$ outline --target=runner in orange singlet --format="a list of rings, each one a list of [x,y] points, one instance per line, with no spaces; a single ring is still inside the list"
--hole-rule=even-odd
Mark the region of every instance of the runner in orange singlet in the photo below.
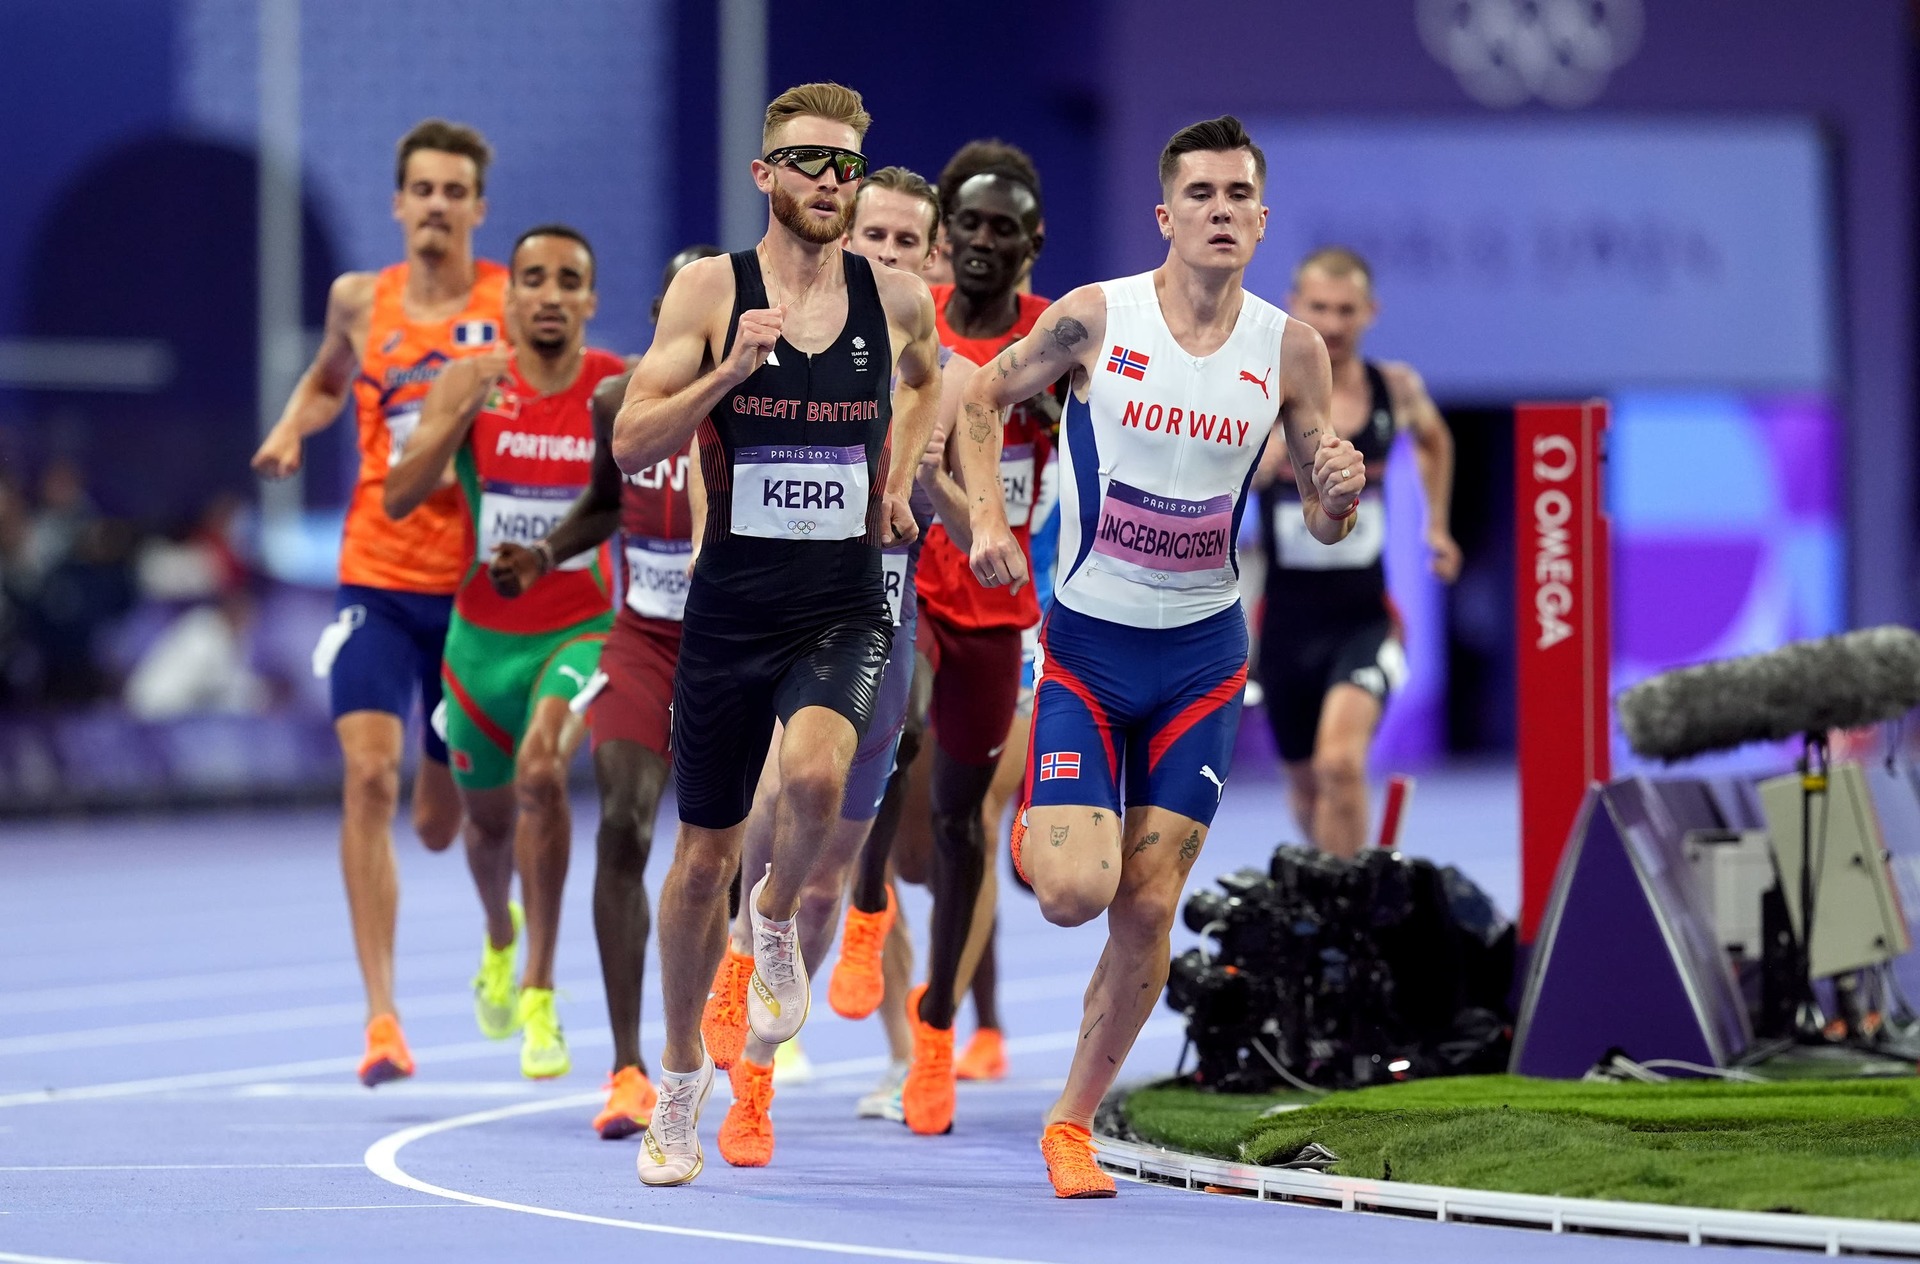
[[[276,424],[252,460],[257,474],[276,480],[299,471],[303,439],[334,424],[352,389],[362,458],[342,541],[337,620],[324,631],[314,655],[315,673],[328,679],[344,767],[341,855],[355,939],[368,1002],[367,1051],[358,1074],[368,1086],[412,1074],[413,1062],[399,1027],[394,1000],[393,959],[399,883],[390,830],[398,799],[405,722],[419,697],[426,716],[440,701],[440,660],[454,593],[472,555],[471,531],[460,491],[449,482],[404,523],[390,520],[381,507],[387,470],[416,423],[427,388],[451,359],[486,349],[501,337],[506,269],[473,258],[472,233],[485,217],[484,180],[492,150],[474,129],[431,118],[399,141],[393,214],[405,234],[406,261],[376,273],[346,272],[331,286],[323,341]],[[414,827],[429,850],[445,850],[459,829],[460,811],[445,748],[428,725],[414,792]],[[512,944],[514,929],[504,917],[488,927],[491,945]]]

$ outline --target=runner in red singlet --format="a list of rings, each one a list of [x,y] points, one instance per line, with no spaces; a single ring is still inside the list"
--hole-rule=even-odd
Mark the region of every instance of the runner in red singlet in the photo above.
[[[928,981],[908,999],[915,1051],[901,1096],[907,1124],[916,1132],[935,1135],[951,1127],[954,1102],[953,1011],[985,939],[975,939],[971,959],[966,951],[987,866],[981,812],[1014,718],[1021,678],[1021,633],[1040,619],[1032,586],[984,589],[969,570],[966,496],[948,475],[940,475],[931,487],[944,524],[931,529],[921,562],[922,623],[919,642],[935,671],[930,721],[935,738],[931,784],[933,852],[929,875],[934,896]],[[1016,289],[1039,245],[1039,194],[1011,169],[993,169],[964,181],[945,210],[956,283],[933,288],[941,343],[966,358],[983,364],[1031,330],[1047,303]],[[1007,520],[1023,552],[1027,546],[1028,521],[1051,443],[1055,412],[1045,400],[1015,406],[1005,421],[999,476]]]

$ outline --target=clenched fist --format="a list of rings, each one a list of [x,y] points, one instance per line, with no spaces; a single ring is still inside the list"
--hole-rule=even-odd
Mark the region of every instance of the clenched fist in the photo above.
[[[733,345],[723,365],[728,378],[735,384],[745,381],[764,364],[781,336],[786,308],[782,305],[767,309],[755,309],[741,313],[735,334]]]
[[[1344,517],[1358,500],[1366,482],[1366,463],[1352,443],[1329,432],[1324,434],[1314,455],[1313,483],[1324,511],[1331,517]]]
[[[511,542],[504,542],[497,545],[488,567],[488,577],[496,592],[504,598],[516,598],[528,590],[547,570],[547,553]]]

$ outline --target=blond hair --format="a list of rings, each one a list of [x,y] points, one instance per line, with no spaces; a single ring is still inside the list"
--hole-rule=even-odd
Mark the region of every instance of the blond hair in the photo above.
[[[926,179],[909,169],[899,166],[888,166],[873,170],[868,174],[856,196],[856,208],[860,198],[873,189],[886,189],[923,201],[930,210],[928,241],[930,248],[941,218],[939,194]]]
[[[1362,256],[1350,248],[1338,245],[1330,245],[1318,248],[1302,259],[1293,272],[1292,283],[1296,291],[1303,276],[1309,270],[1318,271],[1329,278],[1337,280],[1345,277],[1357,275],[1371,294],[1373,280],[1371,268]]]
[[[861,96],[857,91],[835,82],[801,84],[780,94],[767,107],[763,132],[763,152],[779,128],[795,118],[806,116],[818,117],[846,125],[856,132],[856,144],[862,141],[871,124],[871,117],[864,108]]]

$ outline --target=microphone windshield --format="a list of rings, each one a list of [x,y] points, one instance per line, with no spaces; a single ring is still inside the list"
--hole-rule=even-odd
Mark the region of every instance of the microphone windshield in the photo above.
[[[1757,742],[1776,742],[1804,734],[1868,726],[1900,717],[1920,704],[1920,635],[1905,627],[1891,625],[1789,644],[1775,651],[1692,666],[1651,677],[1616,696],[1616,711],[1631,748],[1639,755],[1668,762]]]

